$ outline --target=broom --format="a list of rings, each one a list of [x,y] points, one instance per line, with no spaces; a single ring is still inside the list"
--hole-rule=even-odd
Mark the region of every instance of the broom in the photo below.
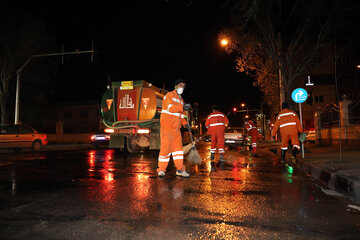
[[[201,139],[200,137],[197,141],[194,141],[192,135],[192,134],[190,129],[188,129],[188,130],[190,137],[191,143],[184,147],[184,155],[188,153],[189,153],[188,158],[189,162],[193,163],[191,164],[200,165],[202,162],[202,160],[196,148],[195,143]]]
[[[196,140],[195,140],[192,142],[183,147],[184,155],[188,154],[195,144],[202,139],[202,136],[200,137]]]

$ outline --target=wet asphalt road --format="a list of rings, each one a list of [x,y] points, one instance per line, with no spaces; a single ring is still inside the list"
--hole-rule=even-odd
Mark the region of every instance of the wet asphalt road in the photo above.
[[[209,144],[203,144],[199,149],[200,153],[205,159],[200,167],[187,166],[191,175],[191,179],[182,179],[175,176],[174,167],[169,167],[167,176],[162,179],[156,178],[157,152],[130,154],[118,153],[113,150],[89,150],[58,152],[26,153],[12,153],[0,154],[0,239],[239,239],[360,239],[360,213],[347,207],[351,203],[344,199],[324,194],[316,182],[294,169],[281,165],[277,158],[263,151],[255,158],[233,151],[226,151],[227,164],[223,168],[211,173],[208,157]]]

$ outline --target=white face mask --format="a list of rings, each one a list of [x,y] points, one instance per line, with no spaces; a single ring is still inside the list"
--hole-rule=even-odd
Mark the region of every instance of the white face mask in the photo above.
[[[184,89],[185,88],[178,88],[177,91],[178,94],[181,95],[183,93]]]

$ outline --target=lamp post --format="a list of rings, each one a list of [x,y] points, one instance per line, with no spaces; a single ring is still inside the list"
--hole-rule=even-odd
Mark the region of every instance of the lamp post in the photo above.
[[[18,124],[19,122],[19,115],[20,95],[20,76],[21,72],[33,58],[43,57],[58,56],[69,55],[73,55],[89,53],[93,54],[94,52],[94,50],[89,50],[87,51],[83,51],[65,52],[57,53],[39,54],[31,55],[20,68],[16,71],[17,75],[16,87],[15,112],[15,121],[14,119],[15,124]],[[93,55],[91,55],[91,60],[93,60]]]

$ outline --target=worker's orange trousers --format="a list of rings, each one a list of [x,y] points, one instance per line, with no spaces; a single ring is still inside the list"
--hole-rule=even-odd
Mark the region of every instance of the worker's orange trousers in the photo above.
[[[281,147],[279,147],[283,150],[287,150],[288,149],[289,141],[290,139],[291,144],[293,147],[294,148],[298,148],[296,149],[300,150],[300,146],[297,134],[285,134],[281,135],[282,140]]]
[[[225,153],[224,146],[225,148],[224,137],[224,131],[215,131],[215,132],[211,134],[211,144],[210,153],[215,153],[217,149],[220,155]]]
[[[251,143],[252,149],[252,153],[255,154],[257,153],[257,145],[259,134],[257,130],[256,129],[251,129],[249,132],[250,137],[251,135]]]
[[[159,156],[158,160],[158,164],[159,168],[158,167],[157,171],[166,171],[170,158],[170,156],[172,156],[175,166],[178,170],[185,170],[183,162],[184,156],[183,158],[184,153],[183,149],[182,138],[180,129],[176,129],[164,127],[165,128],[161,128],[160,133],[160,138],[161,144]]]

